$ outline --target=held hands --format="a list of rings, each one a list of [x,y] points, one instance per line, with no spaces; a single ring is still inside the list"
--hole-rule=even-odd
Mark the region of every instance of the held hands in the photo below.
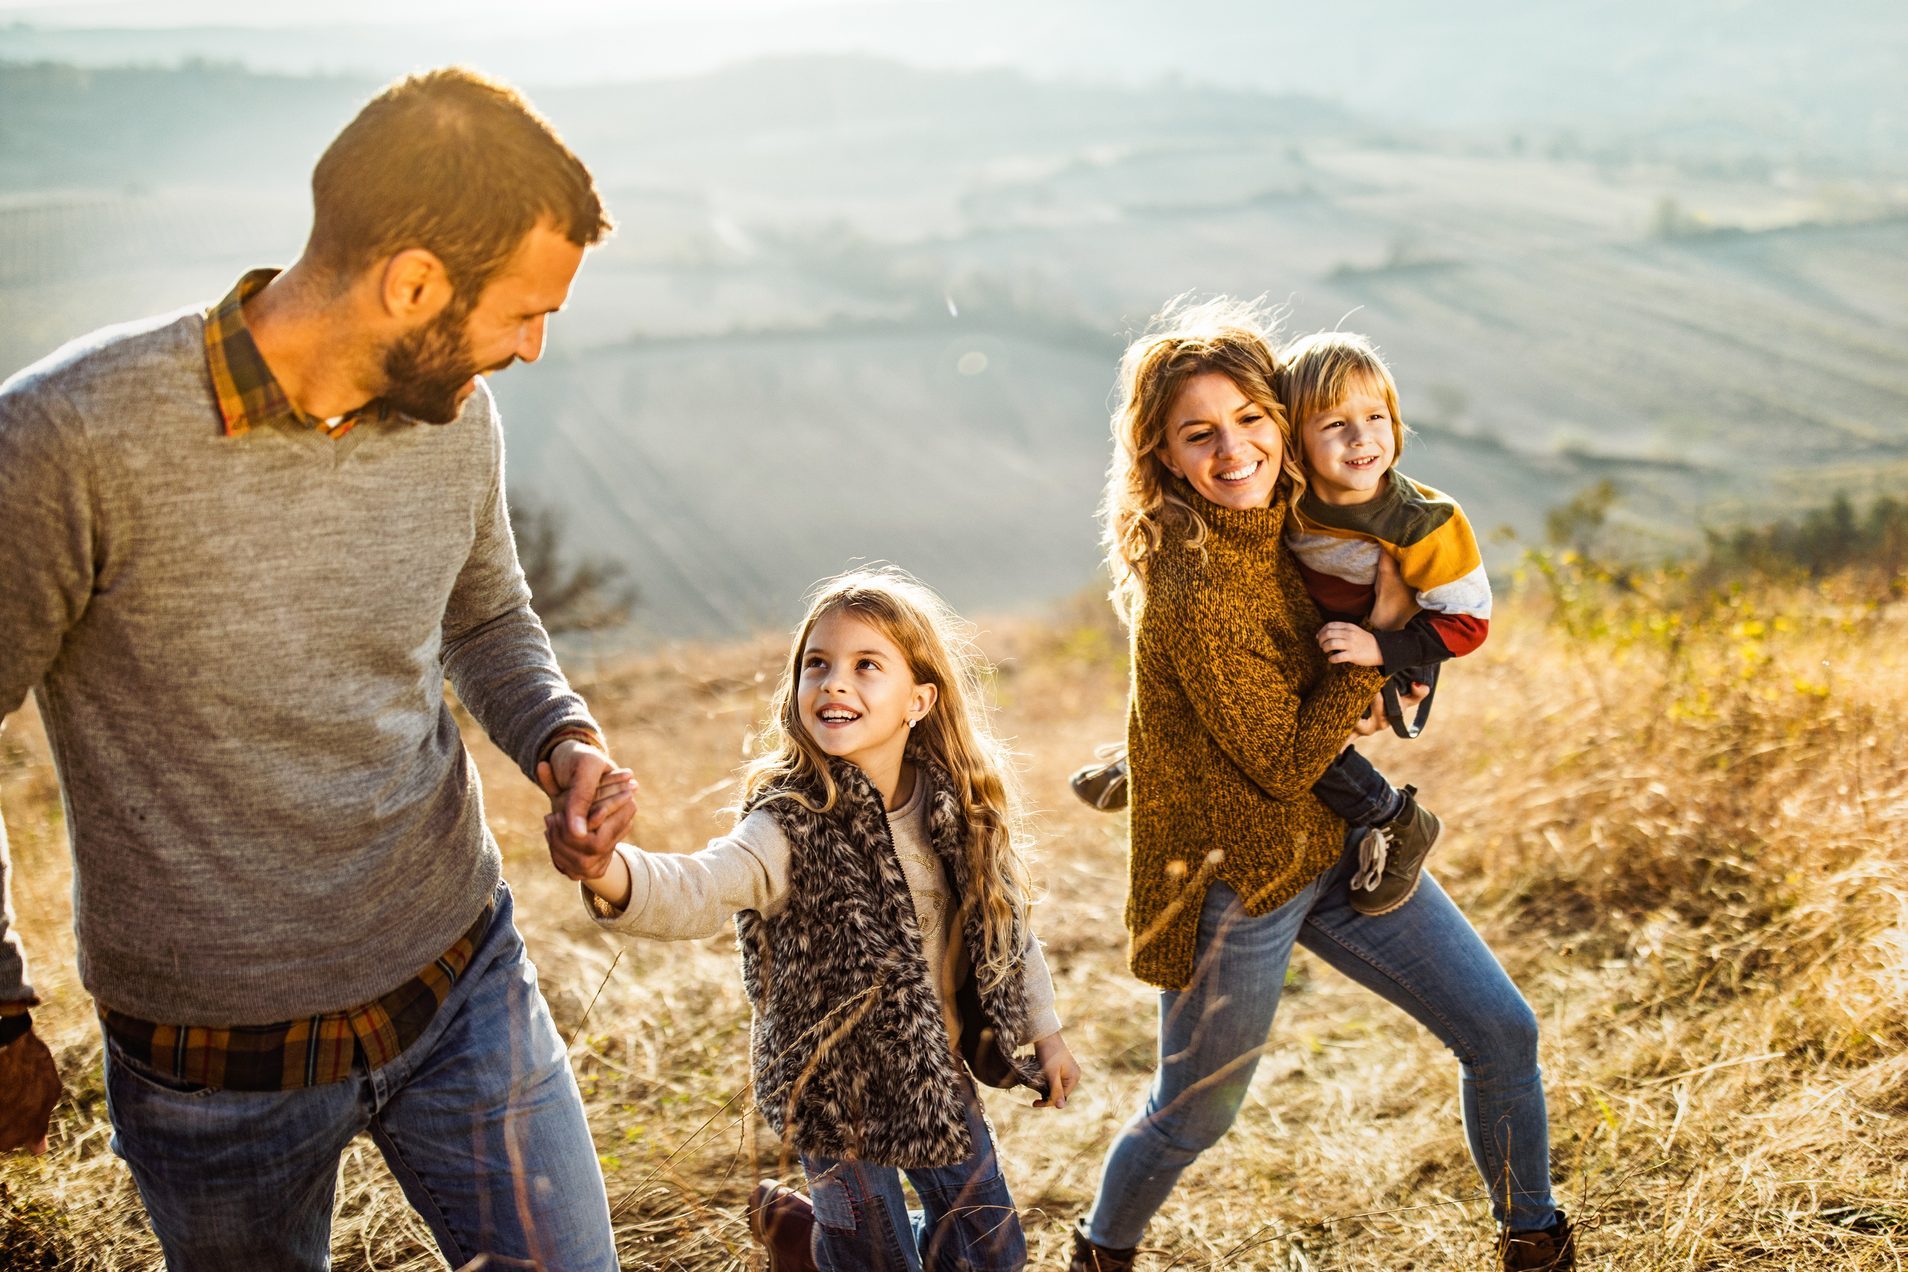
[[[635,818],[637,785],[630,770],[619,768],[600,749],[574,739],[564,739],[537,768],[538,784],[551,799],[552,813],[546,820],[546,838],[554,867],[567,877],[578,881],[600,877],[609,867],[615,844]]]
[[[1065,1108],[1068,1097],[1080,1082],[1081,1070],[1061,1032],[1057,1031],[1035,1042],[1035,1055],[1049,1083],[1050,1095],[1035,1101],[1033,1107]]]
[[[0,1105],[0,1153],[23,1148],[39,1156],[47,1151],[46,1137],[51,1113],[63,1090],[55,1061],[45,1043],[31,1030],[0,1050]]]

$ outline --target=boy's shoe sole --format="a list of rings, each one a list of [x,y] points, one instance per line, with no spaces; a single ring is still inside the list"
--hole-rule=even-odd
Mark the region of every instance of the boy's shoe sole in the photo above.
[[[1101,749],[1102,758],[1094,763],[1081,768],[1071,775],[1068,783],[1076,797],[1096,810],[1109,812],[1123,810],[1128,803],[1129,787],[1126,751],[1124,745],[1112,744]]]
[[[1439,818],[1416,802],[1416,787],[1405,786],[1405,807],[1389,823],[1370,829],[1360,844],[1360,869],[1351,882],[1351,906],[1358,914],[1376,918],[1393,912],[1409,902],[1421,885],[1423,864],[1442,831]]]

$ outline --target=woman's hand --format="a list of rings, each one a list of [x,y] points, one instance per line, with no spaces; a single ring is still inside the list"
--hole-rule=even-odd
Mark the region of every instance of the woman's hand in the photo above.
[[[1354,737],[1375,735],[1389,727],[1382,693],[1375,695],[1366,713],[1353,727]],[[1430,693],[1430,687],[1424,683],[1414,681],[1408,694],[1399,695],[1399,704],[1403,715],[1408,718]],[[1347,747],[1353,744],[1348,740]]]
[[[1374,630],[1401,630],[1418,611],[1415,592],[1403,580],[1396,561],[1387,554],[1381,553],[1378,562],[1375,584],[1375,599],[1369,622]]]
[[[1081,1075],[1081,1069],[1060,1032],[1056,1032],[1034,1042],[1035,1055],[1048,1081],[1050,1095],[1034,1102],[1034,1107],[1066,1108],[1067,1096],[1078,1086]]]

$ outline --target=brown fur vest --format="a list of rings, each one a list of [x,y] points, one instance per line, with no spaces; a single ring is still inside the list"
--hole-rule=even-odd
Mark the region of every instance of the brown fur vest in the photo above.
[[[772,920],[748,910],[735,916],[745,988],[754,1010],[751,1045],[757,1105],[771,1127],[800,1153],[898,1167],[944,1166],[962,1161],[972,1150],[964,1119],[966,1073],[952,1047],[927,967],[917,920],[881,797],[861,770],[843,761],[830,761],[841,794],[834,810],[816,814],[792,798],[760,797],[751,803],[773,814],[791,847],[788,901]],[[917,779],[926,782],[928,837],[946,872],[967,950],[983,949],[979,907],[962,904],[971,892],[964,819],[947,773],[932,763],[916,761]],[[1001,1052],[1010,1059],[1028,1027],[1023,968],[1018,958],[1010,974],[979,992],[979,1004]],[[1013,1066],[1030,1085],[1042,1076],[1031,1060],[1018,1059]],[[1015,950],[1024,949],[1024,917],[1016,925]]]

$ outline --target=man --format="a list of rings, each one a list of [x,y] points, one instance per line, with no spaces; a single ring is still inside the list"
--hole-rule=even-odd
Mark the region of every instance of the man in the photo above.
[[[322,156],[313,175],[314,227],[302,257],[283,273],[251,272],[215,307],[95,332],[0,385],[0,716],[35,690],[63,785],[73,853],[79,970],[103,1023],[109,1117],[171,1267],[325,1268],[339,1154],[367,1129],[453,1266],[486,1255],[566,1270],[616,1267],[604,1190],[575,1082],[517,933],[476,778],[442,694],[445,676],[490,736],[566,813],[558,865],[600,852],[626,828],[635,808],[588,712],[558,670],[516,560],[502,494],[502,432],[482,374],[535,358],[586,251],[610,228],[587,169],[513,90],[457,69],[402,80],[371,101]],[[42,1145],[58,1077],[25,1012],[36,1002],[16,941],[0,923],[0,1148]]]

